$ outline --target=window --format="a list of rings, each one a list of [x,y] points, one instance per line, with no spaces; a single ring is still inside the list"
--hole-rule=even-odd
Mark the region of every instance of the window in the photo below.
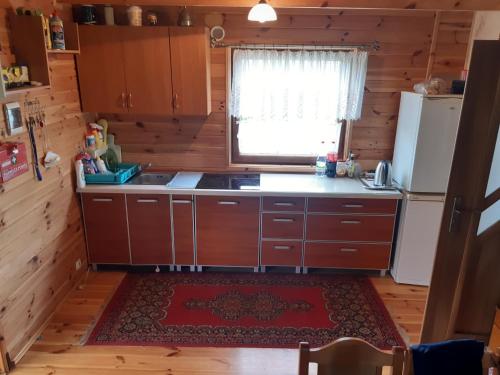
[[[354,120],[360,117],[366,69],[367,53],[359,51],[307,50],[233,49],[232,63],[231,105],[230,109],[232,130],[232,162],[243,163],[279,164],[283,163],[298,164],[311,164],[317,155],[330,150],[338,151],[345,131],[346,120]]]

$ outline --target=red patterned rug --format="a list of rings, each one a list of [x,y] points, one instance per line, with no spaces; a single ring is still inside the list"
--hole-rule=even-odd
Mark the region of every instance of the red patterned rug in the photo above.
[[[341,337],[359,337],[382,349],[387,349],[404,343],[375,289],[367,277],[278,274],[209,273],[165,273],[161,274],[128,274],[106,308],[86,344],[99,345],[139,345],[297,348],[300,341],[306,341],[315,347],[323,345]]]

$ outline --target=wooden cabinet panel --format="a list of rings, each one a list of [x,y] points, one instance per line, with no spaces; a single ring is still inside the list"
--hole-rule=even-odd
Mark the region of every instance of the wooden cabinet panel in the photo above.
[[[195,263],[193,229],[193,197],[189,195],[187,196],[183,196],[173,195],[172,200],[173,226],[175,262],[176,265],[195,265]]]
[[[329,243],[313,242],[315,243],[306,242],[304,253],[304,267],[322,267],[343,268],[366,269],[378,269],[383,270],[388,269],[389,265],[391,246],[390,244],[364,244],[342,243]]]
[[[131,260],[132,264],[155,265],[168,264],[172,264],[171,237],[170,212],[169,195],[137,194],[127,194],[127,206],[129,227],[131,254]]]
[[[362,199],[340,198],[309,198],[308,203],[308,212],[317,212],[324,213],[322,212],[339,213],[368,213],[391,214],[395,214],[397,205],[397,200],[387,199]]]
[[[143,114],[172,115],[173,111],[172,104],[172,91],[170,53],[169,27],[121,27],[124,56],[123,62],[125,69],[127,92],[127,104],[130,113]]]
[[[126,95],[127,91],[123,61],[123,52],[121,40],[121,27],[109,26],[87,26],[79,25],[80,51],[77,59],[80,93],[82,108],[83,112],[97,112],[124,113],[128,112],[126,105]]]
[[[383,242],[391,242],[393,237],[394,216],[347,215],[317,215],[309,214],[307,217],[307,227],[306,240],[343,241],[360,241]]]
[[[113,264],[130,264],[130,255],[128,238],[127,219],[125,196],[121,194],[82,194],[87,243],[90,263]]]
[[[277,213],[262,213],[262,238],[289,239],[303,239],[304,221],[304,214]]]
[[[191,115],[208,116],[211,112],[210,65],[209,37],[207,29],[203,27],[170,27],[171,58],[172,68],[172,77],[174,112],[175,115]]]
[[[304,211],[305,203],[305,198],[285,197],[263,197],[263,211],[278,211],[282,212],[285,211],[289,212],[292,211],[299,212]]]
[[[258,267],[259,219],[259,198],[247,197],[197,196],[196,201],[197,255],[197,261],[198,265]]]
[[[261,258],[261,264],[265,266],[294,266],[298,267],[301,266],[302,256],[302,241],[262,241]]]

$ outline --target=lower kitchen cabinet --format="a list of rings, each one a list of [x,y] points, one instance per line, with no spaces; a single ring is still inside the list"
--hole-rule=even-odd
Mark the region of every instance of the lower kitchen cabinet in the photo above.
[[[197,244],[197,264],[203,266],[229,266],[258,267],[259,263],[258,249],[259,245],[259,207],[260,199],[255,197],[199,196],[196,199],[196,212],[197,218],[196,222]]]
[[[175,195],[172,197],[173,233],[173,239],[175,259],[174,261],[176,265],[184,265],[195,266],[194,238],[193,197],[189,195],[188,196],[180,195]]]
[[[304,267],[319,267],[340,268],[363,269],[374,269],[385,270],[389,268],[390,255],[391,251],[391,244],[375,244],[353,243],[337,243],[315,242],[306,242],[304,253]]]
[[[303,240],[298,241],[263,240],[261,246],[261,266],[291,266],[300,267],[302,262],[302,248]]]
[[[89,259],[90,263],[109,264],[130,264],[130,256],[128,239],[127,216],[125,196],[121,194],[87,194],[82,194],[82,201],[85,223],[87,244]]]
[[[130,243],[131,263],[135,265],[163,265],[172,263],[171,233],[170,212],[170,199],[169,195],[161,195],[145,194],[141,195],[133,194],[127,194],[127,205]]]

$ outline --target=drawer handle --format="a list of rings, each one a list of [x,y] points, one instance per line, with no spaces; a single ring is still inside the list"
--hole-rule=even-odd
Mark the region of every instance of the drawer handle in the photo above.
[[[111,198],[93,198],[92,201],[97,202],[111,202],[114,200]]]
[[[137,199],[137,203],[157,203],[159,202],[158,199]]]
[[[358,249],[352,248],[341,248],[340,251],[346,253],[353,253],[358,252]]]
[[[361,224],[361,221],[357,220],[343,220],[342,219],[341,224]]]
[[[291,207],[296,205],[295,203],[291,202],[276,202],[275,201],[274,206]]]
[[[288,223],[293,222],[296,220],[292,218],[273,218],[273,222],[286,222]]]
[[[177,204],[190,204],[193,202],[190,200],[174,200],[176,199],[172,200],[172,203]]]
[[[292,246],[279,245],[275,245],[272,247],[276,250],[291,250],[292,248]]]
[[[343,204],[342,207],[345,208],[362,208],[365,206],[362,204]]]
[[[218,201],[218,204],[221,205],[238,205],[241,203],[238,201]]]

